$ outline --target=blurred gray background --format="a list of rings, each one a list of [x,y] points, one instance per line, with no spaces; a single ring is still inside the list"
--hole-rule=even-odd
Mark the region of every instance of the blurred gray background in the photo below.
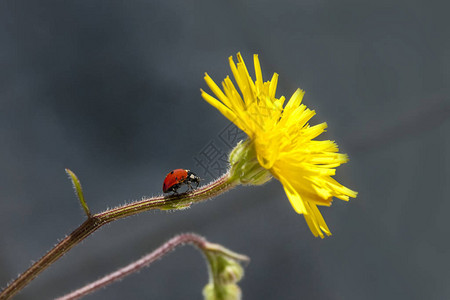
[[[318,113],[312,123],[329,122],[329,131],[322,138],[332,138],[352,160],[338,169],[336,178],[345,185],[360,192],[358,198],[347,203],[336,199],[332,207],[321,210],[334,235],[323,240],[313,237],[302,216],[294,212],[280,184],[274,180],[261,187],[240,187],[215,199],[180,212],[150,212],[115,222],[96,232],[26,287],[16,299],[52,299],[140,257],[179,232],[194,232],[252,258],[241,285],[245,299],[450,299],[449,229],[450,117],[450,25],[447,1],[323,1],[319,0],[301,1],[149,1],[37,1],[5,0],[0,3],[0,281],[2,287],[85,220],[63,168],[70,168],[79,176],[91,211],[98,212],[145,196],[160,195],[163,178],[173,168],[189,168],[207,181],[215,177],[224,166],[220,158],[230,150],[223,135],[232,129],[228,121],[201,99],[199,88],[207,88],[202,76],[206,71],[219,83],[229,72],[227,57],[240,51],[250,66],[253,53],[258,53],[267,79],[276,71],[281,75],[277,95],[290,96],[298,86],[307,91],[304,102]],[[86,298],[93,299],[201,299],[201,290],[207,281],[207,271],[200,253],[186,245],[143,271]],[[212,146],[217,159],[202,167]]]

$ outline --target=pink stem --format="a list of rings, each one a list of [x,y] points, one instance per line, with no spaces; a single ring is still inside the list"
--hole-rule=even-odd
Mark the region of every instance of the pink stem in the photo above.
[[[187,233],[176,236],[149,254],[134,262],[89,284],[66,295],[56,299],[57,300],[69,300],[78,299],[127,276],[141,269],[150,265],[151,263],[160,258],[178,246],[187,243],[193,244],[199,248],[203,246],[206,241],[203,237],[192,233]]]

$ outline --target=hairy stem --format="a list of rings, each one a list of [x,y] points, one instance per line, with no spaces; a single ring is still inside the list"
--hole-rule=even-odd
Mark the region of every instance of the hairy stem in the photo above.
[[[102,226],[110,222],[146,211],[154,209],[178,209],[190,206],[192,204],[211,198],[231,189],[237,185],[237,182],[230,179],[229,173],[223,174],[223,176],[207,185],[201,187],[190,193],[178,194],[167,196],[161,196],[145,199],[105,211],[91,216],[73,232],[61,241],[52,249],[15,280],[10,283],[0,294],[0,300],[4,300],[9,299],[21,290],[39,274],[47,268],[54,262],[87,237]]]
[[[88,284],[83,287],[54,300],[71,300],[78,299],[87,295],[116,281],[121,279],[148,266],[155,261],[171,251],[177,246],[189,243],[194,245],[201,249],[206,241],[203,237],[192,233],[186,233],[174,237],[152,252],[146,255],[140,259],[128,265],[93,282]]]

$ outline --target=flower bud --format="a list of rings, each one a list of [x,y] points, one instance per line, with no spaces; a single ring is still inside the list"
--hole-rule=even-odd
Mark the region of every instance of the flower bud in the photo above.
[[[203,290],[203,295],[205,300],[240,300],[241,298],[241,291],[239,287],[235,284],[222,285],[218,287],[211,283],[208,283]]]
[[[203,290],[204,300],[241,300],[241,291],[236,283],[240,281],[245,273],[240,263],[243,261],[248,261],[248,257],[239,254],[227,249],[220,245],[206,242],[202,247],[202,249],[206,257],[209,264],[209,282]]]

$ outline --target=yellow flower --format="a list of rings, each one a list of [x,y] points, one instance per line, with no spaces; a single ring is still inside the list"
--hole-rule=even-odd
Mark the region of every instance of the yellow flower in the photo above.
[[[335,142],[328,140],[322,141],[312,140],[325,131],[327,124],[323,123],[313,126],[308,125],[308,121],[315,115],[315,111],[309,109],[301,103],[304,93],[301,89],[297,90],[286,104],[283,95],[279,98],[275,97],[278,78],[276,72],[270,81],[264,82],[258,56],[254,54],[254,63],[256,82],[251,78],[242,58],[239,52],[237,56],[238,62],[236,66],[231,56],[229,60],[231,69],[240,92],[236,89],[229,76],[222,82],[223,92],[206,73],[205,81],[217,98],[213,97],[202,90],[202,97],[248,135],[252,149],[260,166],[268,171],[281,182],[293,208],[298,214],[303,214],[310,229],[315,236],[332,235],[317,206],[331,206],[333,196],[348,201],[350,197],[356,197],[357,193],[343,186],[331,177],[335,174],[335,168],[348,161],[347,155],[338,153],[338,148]]]

